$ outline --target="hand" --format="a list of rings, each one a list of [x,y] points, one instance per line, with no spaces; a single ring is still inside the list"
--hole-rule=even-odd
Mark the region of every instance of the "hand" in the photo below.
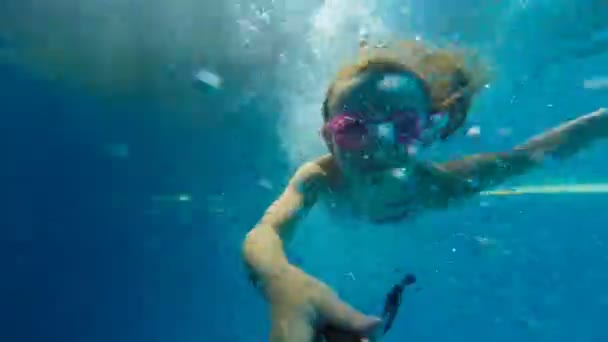
[[[270,280],[265,291],[271,304],[273,325],[271,340],[275,341],[304,342],[312,341],[316,329],[322,332],[324,328],[329,327],[336,331],[340,331],[342,335],[358,338],[349,340],[335,339],[328,339],[329,342],[338,341],[365,341],[365,338],[372,337],[381,327],[381,319],[363,314],[341,300],[327,285],[303,272],[294,266],[289,265],[275,278]]]
[[[604,108],[599,108],[599,109],[587,115],[591,116],[606,117],[608,117],[608,109]]]
[[[608,137],[608,109],[604,108],[601,108],[585,116],[593,124],[597,125],[598,130],[597,133],[598,137]]]
[[[597,140],[608,137],[608,110],[601,108],[593,112],[582,116],[558,126],[532,138],[522,145],[515,147],[515,150],[526,151],[536,162],[541,162],[546,154],[554,158],[563,159],[570,157]]]
[[[315,341],[324,342],[365,342],[376,341],[375,337],[364,337],[354,332],[349,332],[340,330],[327,326],[321,330],[317,331],[318,336]]]

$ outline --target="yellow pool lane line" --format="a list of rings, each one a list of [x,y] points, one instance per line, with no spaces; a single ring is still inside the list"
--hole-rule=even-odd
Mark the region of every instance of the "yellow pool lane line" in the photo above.
[[[499,189],[481,192],[481,195],[488,196],[506,196],[532,194],[575,194],[608,193],[608,183],[591,183],[589,184],[580,184],[558,185],[537,185],[516,187],[509,189]]]

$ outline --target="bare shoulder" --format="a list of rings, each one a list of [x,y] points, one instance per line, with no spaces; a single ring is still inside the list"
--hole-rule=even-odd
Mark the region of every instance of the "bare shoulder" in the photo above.
[[[329,154],[327,154],[313,160],[308,163],[314,165],[318,170],[328,176],[337,171],[337,166],[335,160],[333,156]]]
[[[292,183],[313,182],[317,183],[319,181],[328,181],[336,176],[337,172],[337,168],[334,160],[331,155],[325,155],[305,163],[301,165],[293,176],[291,180]]]

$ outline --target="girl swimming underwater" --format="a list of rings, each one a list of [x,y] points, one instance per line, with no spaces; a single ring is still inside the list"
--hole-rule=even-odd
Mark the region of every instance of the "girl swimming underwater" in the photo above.
[[[330,86],[322,107],[323,125],[321,133],[330,153],[301,165],[277,200],[270,206],[256,226],[247,234],[243,246],[243,258],[258,287],[270,304],[272,325],[270,341],[310,342],[316,333],[327,327],[334,327],[359,338],[372,338],[382,327],[382,319],[359,312],[340,299],[327,285],[290,263],[284,252],[284,246],[298,224],[320,196],[329,196],[342,207],[364,220],[375,222],[398,221],[429,209],[442,209],[454,202],[469,198],[512,177],[526,173],[541,164],[543,157],[562,159],[573,155],[592,142],[608,136],[608,112],[602,109],[565,123],[502,153],[483,153],[444,163],[428,163],[416,159],[417,152],[452,135],[465,122],[473,97],[482,87],[484,82],[480,72],[467,65],[464,57],[455,51],[431,49],[419,43],[408,43],[399,49],[386,48],[364,53],[359,62],[340,71]]]

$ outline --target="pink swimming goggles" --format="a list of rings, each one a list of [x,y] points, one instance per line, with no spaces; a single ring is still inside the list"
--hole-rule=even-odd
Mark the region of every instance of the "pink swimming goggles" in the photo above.
[[[372,120],[360,114],[346,112],[334,117],[324,125],[321,131],[322,135],[327,142],[336,145],[345,150],[362,150],[375,144],[388,144],[410,146],[418,144],[428,144],[434,140],[446,126],[449,120],[449,114],[442,112],[429,114],[412,111],[390,113],[382,120]]]
[[[445,112],[433,112],[431,108],[429,91],[422,79],[410,72],[399,71],[394,73],[386,73],[375,76],[370,76],[352,89],[354,102],[344,104],[345,111],[333,117],[322,127],[321,134],[330,147],[334,145],[346,150],[362,150],[372,146],[402,146],[406,147],[429,144],[438,138],[445,129],[449,122],[449,114]],[[374,99],[374,107],[360,99]],[[387,107],[379,113],[372,108]],[[372,112],[367,112],[368,107]]]

